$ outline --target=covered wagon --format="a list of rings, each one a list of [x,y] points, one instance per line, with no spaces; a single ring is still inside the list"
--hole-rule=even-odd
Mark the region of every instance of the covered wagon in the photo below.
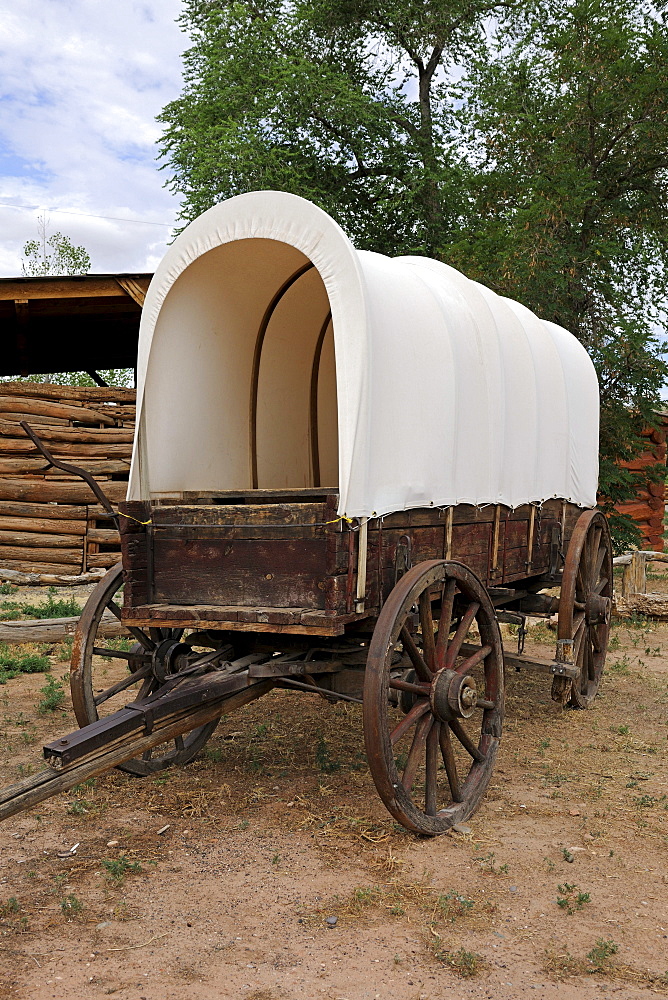
[[[504,711],[504,664],[542,669],[552,676],[553,697],[585,708],[596,694],[606,654],[612,590],[611,546],[605,518],[596,509],[599,389],[591,360],[573,335],[439,262],[422,257],[389,257],[356,250],[336,223],[313,204],[287,193],[259,192],[236,197],[204,213],[179,236],[158,268],[147,294],[140,331],[136,433],[127,502],[120,509],[123,562],[98,585],[82,616],[74,649],[71,690],[81,731],[45,749],[61,779],[115,739],[113,763],[140,775],[194,757],[223,713],[279,685],[334,700],[361,701],[367,756],[377,791],[393,816],[412,831],[439,834],[472,814],[490,780],[501,736]],[[557,613],[558,626],[554,659],[532,658],[521,649],[526,616]],[[130,650],[110,649],[96,634],[105,609],[118,616],[137,640]],[[518,625],[519,648],[504,652],[499,621]],[[119,671],[99,678],[101,655],[113,657]]]

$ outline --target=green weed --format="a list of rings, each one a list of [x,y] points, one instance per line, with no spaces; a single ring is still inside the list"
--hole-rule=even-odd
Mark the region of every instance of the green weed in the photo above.
[[[139,873],[143,870],[138,862],[130,862],[128,858],[124,855],[120,855],[118,858],[113,860],[103,859],[101,863],[105,871],[106,877],[117,886],[122,885],[127,874],[130,873]]]
[[[630,673],[630,661],[628,655],[624,654],[622,658],[610,664],[609,669],[610,672],[619,676],[628,676]]]
[[[330,756],[330,750],[328,745],[321,734],[319,734],[315,752],[315,760],[316,764],[321,771],[325,773],[333,773],[340,770],[342,766],[341,761]]]
[[[11,647],[4,643],[0,643],[0,684],[5,684],[7,680],[12,679],[22,673],[47,673],[50,669],[50,662],[47,656],[41,654],[21,652],[21,648],[15,646]]]
[[[453,922],[457,919],[470,913],[474,906],[474,901],[466,898],[466,897],[451,890],[451,891],[443,895],[439,895],[436,901],[436,907],[443,919],[447,919]]]
[[[471,978],[477,975],[483,961],[481,956],[474,952],[461,948],[456,951],[451,951],[437,947],[434,950],[434,954],[438,961],[448,966],[459,975],[464,978]]]
[[[60,904],[61,912],[66,918],[71,919],[81,916],[84,909],[82,902],[74,895],[70,894],[62,899]]]
[[[52,675],[48,673],[46,683],[40,690],[42,698],[38,703],[37,708],[40,714],[45,714],[56,710],[61,707],[65,699],[65,692],[62,683]]]
[[[619,947],[612,939],[598,939],[594,947],[588,952],[587,957],[596,971],[601,971],[608,967],[609,963],[610,957],[618,952]]]
[[[561,895],[557,895],[557,905],[571,916],[576,910],[580,910],[586,902],[589,902],[591,898],[589,893],[579,891],[575,884],[568,883],[558,884],[558,891]]]

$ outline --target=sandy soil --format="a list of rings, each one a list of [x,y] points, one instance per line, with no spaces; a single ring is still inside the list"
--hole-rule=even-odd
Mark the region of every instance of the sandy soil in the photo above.
[[[143,780],[115,772],[5,822],[0,829],[0,997],[143,1000],[238,997],[254,1000],[373,1000],[435,1000],[439,998],[646,998],[668,991],[668,624],[616,623],[601,694],[589,712],[562,711],[550,701],[546,676],[511,673],[502,751],[492,784],[469,830],[431,840],[412,836],[394,824],[377,797],[364,761],[360,709],[290,692],[274,692],[221,722],[199,761]],[[69,706],[41,715],[36,711],[44,675],[21,675],[0,688],[3,785],[39,768],[41,744],[76,726]],[[533,633],[536,650],[550,656],[550,639],[544,627]],[[53,672],[58,678],[68,670],[55,653]]]

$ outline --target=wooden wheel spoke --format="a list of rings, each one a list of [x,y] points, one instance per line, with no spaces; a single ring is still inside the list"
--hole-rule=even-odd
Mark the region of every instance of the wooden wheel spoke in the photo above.
[[[427,698],[423,701],[417,702],[391,732],[389,740],[393,746],[426,712],[430,711],[430,704]]]
[[[113,599],[107,602],[107,608],[112,611],[116,618],[120,621],[122,616],[121,610],[117,603]]]
[[[452,669],[455,661],[459,653],[460,648],[469,630],[474,619],[480,608],[480,604],[474,601],[470,604],[462,618],[453,637],[448,646],[445,662],[446,669]]]
[[[124,650],[110,649],[102,647],[94,646],[92,650],[93,654],[112,659],[122,659],[128,661],[132,658],[137,658],[137,654],[132,653],[130,650]],[[139,654],[139,657],[145,660],[148,658],[145,655]]]
[[[422,636],[422,640],[424,655],[427,665],[432,672],[436,671],[435,653],[434,622],[431,607],[431,596],[428,588],[420,594],[419,601],[419,614]]]
[[[426,758],[425,793],[425,812],[427,816],[435,816],[437,809],[437,778],[440,723],[436,723],[430,727],[427,737]]]
[[[596,584],[593,589],[593,591],[596,596],[600,596],[601,593],[604,589],[608,583],[608,577],[602,577]]]
[[[464,748],[476,762],[482,763],[486,760],[485,756],[475,745],[464,729],[459,720],[454,719],[449,721],[449,726],[455,736]]]
[[[422,685],[405,681],[400,678],[390,678],[389,684],[390,688],[413,694],[419,697],[424,697],[429,694],[429,685],[423,683]]]
[[[433,676],[431,671],[425,662],[420,651],[414,641],[405,624],[401,629],[400,633],[400,637],[405,651],[408,655],[420,680],[430,683]]]
[[[435,720],[431,714],[422,716],[417,725],[416,729],[403,773],[402,778],[402,784],[406,791],[410,792],[414,782],[428,735],[433,726]]]
[[[483,646],[456,667],[456,673],[463,675],[473,669],[487,658],[492,651],[492,647],[488,645]]]
[[[150,673],[151,665],[145,665],[138,670],[130,673],[115,684],[111,686],[94,697],[94,704],[98,706],[117,694],[131,686],[131,685],[144,678]]]
[[[585,645],[583,668],[580,675],[581,689],[584,693],[586,692],[590,681],[593,675],[593,653],[589,635],[584,639]]]
[[[454,802],[458,802],[462,801],[462,796],[457,769],[456,761],[451,741],[448,723],[444,723],[441,727],[439,735],[440,748],[450,788],[452,798]]]
[[[439,622],[435,657],[437,669],[441,669],[444,665],[447,651],[453,609],[456,590],[456,581],[453,577],[447,580],[443,590],[441,613]]]
[[[175,748],[177,753],[182,752],[184,748],[184,741],[183,736],[180,735],[175,738]]]
[[[603,545],[599,547],[594,570],[592,577],[592,584],[596,584],[599,579],[602,567],[607,551],[606,547]]]
[[[590,630],[590,634],[593,646],[596,653],[600,653],[603,648],[598,634],[598,630],[596,626],[592,626]]]

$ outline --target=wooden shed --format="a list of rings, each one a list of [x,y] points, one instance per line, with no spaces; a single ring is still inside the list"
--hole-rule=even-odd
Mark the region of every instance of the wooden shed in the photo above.
[[[47,466],[19,425],[25,419],[56,457],[90,471],[114,503],[125,497],[134,430],[135,392],[133,388],[59,386],[50,383],[0,382],[0,570],[69,577],[102,572],[120,558],[119,539],[85,482]],[[3,350],[0,359],[0,376],[32,375],[85,370],[100,384],[99,370],[135,367],[141,310],[151,274],[133,274],[0,278],[0,334]]]

